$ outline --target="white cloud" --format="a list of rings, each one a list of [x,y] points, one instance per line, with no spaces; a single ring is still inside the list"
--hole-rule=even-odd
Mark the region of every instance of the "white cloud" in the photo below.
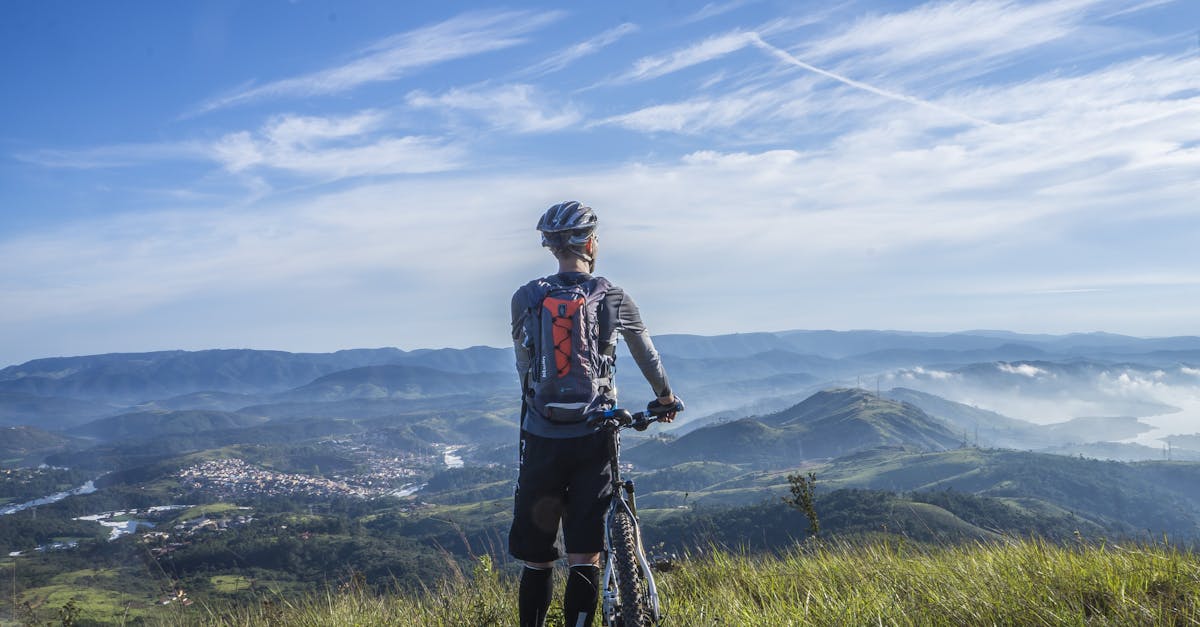
[[[1039,376],[1043,376],[1048,374],[1045,370],[1031,364],[1025,363],[1012,364],[1005,362],[1000,362],[996,364],[997,369],[1008,374],[1014,374],[1030,378],[1035,378]]]
[[[728,0],[725,2],[709,2],[684,20],[684,23],[692,23],[705,20],[722,15],[735,10],[752,3],[757,0]]]
[[[736,31],[727,34],[711,37],[699,43],[677,50],[665,55],[642,57],[636,61],[633,68],[618,78],[615,82],[643,81],[653,79],[720,58],[743,49],[752,43],[751,34]]]
[[[871,85],[812,65],[801,60],[784,50],[770,44],[756,34],[752,34],[753,43],[783,61],[808,71],[816,73],[844,84],[885,98],[928,108],[981,125],[992,125],[992,123],[950,108],[935,102]]]
[[[581,58],[592,55],[609,46],[628,35],[638,31],[637,25],[626,22],[589,39],[572,45],[553,54],[541,62],[529,68],[521,74],[538,75],[544,75],[562,70]]]
[[[562,17],[562,12],[507,11],[503,12],[476,12],[464,14],[439,23],[392,36],[375,43],[362,50],[356,58],[344,64],[311,73],[246,88],[208,100],[199,106],[196,114],[267,98],[303,97],[341,93],[369,83],[395,80],[415,70],[447,61],[502,49],[525,43],[527,34],[540,29]]]
[[[408,105],[417,108],[427,108],[442,112],[453,111],[465,111],[483,118],[492,126],[520,133],[534,133],[556,131],[572,126],[581,120],[582,115],[574,105],[568,102],[553,106],[546,102],[552,99],[541,95],[536,87],[526,84],[513,84],[494,87],[457,88],[436,96],[419,91],[411,92],[407,98]]]
[[[885,62],[889,65],[904,65],[949,55],[970,54],[1002,55],[1049,42],[1067,34],[1084,14],[1084,9],[1104,0],[1055,0],[1037,3],[1023,3],[1010,0],[955,0],[944,2],[927,2],[902,12],[867,15],[838,33],[812,44],[806,51],[820,59],[866,52],[886,52]]]
[[[327,179],[376,174],[396,174],[437,172],[455,168],[465,158],[462,149],[434,138],[418,136],[393,137],[377,134],[386,117],[375,110],[344,117],[321,117],[288,115],[275,117],[256,133],[242,131],[228,134],[212,144],[212,157],[231,172],[241,172],[260,168],[281,171]]]
[[[789,90],[743,90],[722,96],[712,97],[700,97],[678,102],[648,106],[644,108],[598,121],[595,125],[614,125],[641,132],[670,132],[699,135],[718,129],[731,129],[751,120],[755,126],[763,125],[770,120],[779,118],[781,113],[793,118],[804,117],[803,101],[792,98]]]

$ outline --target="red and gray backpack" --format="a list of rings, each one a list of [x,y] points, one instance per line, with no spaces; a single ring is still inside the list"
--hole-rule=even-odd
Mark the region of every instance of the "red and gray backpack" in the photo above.
[[[572,423],[582,421],[590,413],[611,405],[615,391],[612,381],[615,344],[601,337],[600,318],[605,295],[612,286],[605,278],[595,277],[578,284],[566,284],[547,279],[534,280],[527,287],[527,310],[524,323],[525,343],[531,354],[527,402],[536,413],[554,423]]]

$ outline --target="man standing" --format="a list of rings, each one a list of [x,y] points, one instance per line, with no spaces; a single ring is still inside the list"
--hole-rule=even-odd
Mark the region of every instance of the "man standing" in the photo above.
[[[510,554],[524,562],[519,594],[520,626],[542,627],[553,596],[552,577],[554,563],[563,556],[555,542],[560,522],[569,566],[564,603],[566,626],[591,626],[597,602],[600,579],[599,558],[604,546],[604,517],[612,493],[607,435],[586,425],[588,414],[617,406],[614,372],[617,334],[624,338],[634,359],[652,389],[658,406],[676,403],[658,355],[632,298],[602,277],[592,277],[597,251],[597,217],[592,209],[573,200],[551,206],[538,222],[543,244],[558,259],[559,273],[532,281],[516,291],[512,300],[512,332],[523,396],[521,423],[520,465],[509,544]],[[661,420],[670,423],[673,412]]]

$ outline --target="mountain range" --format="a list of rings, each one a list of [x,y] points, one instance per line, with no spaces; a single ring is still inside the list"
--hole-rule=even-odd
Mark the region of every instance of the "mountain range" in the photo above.
[[[660,463],[689,460],[760,461],[835,457],[873,446],[906,445],[932,451],[967,444],[1062,452],[1109,451],[1129,459],[1150,459],[1161,453],[1156,446],[1129,442],[1153,429],[1146,416],[1180,414],[1175,438],[1200,431],[1200,426],[1187,430],[1185,401],[1200,382],[1200,337],[1140,338],[1108,334],[1030,335],[987,330],[944,334],[892,331],[788,331],[715,336],[665,335],[654,337],[674,386],[690,406],[683,419],[665,431],[677,440],[652,442],[638,455],[650,459],[652,448],[661,451]],[[208,432],[262,434],[302,419],[341,432],[343,420],[371,420],[379,425],[422,425],[423,432],[457,441],[504,442],[515,432],[519,403],[511,349],[478,346],[464,349],[353,349],[324,354],[250,350],[168,351],[38,359],[0,370],[0,426],[27,425],[102,442],[141,437],[185,437]],[[623,347],[618,354],[622,398],[633,406],[651,395]],[[859,412],[811,409],[842,396],[865,408]],[[79,447],[79,439],[65,439],[62,447]],[[853,389],[875,388],[880,399]]]

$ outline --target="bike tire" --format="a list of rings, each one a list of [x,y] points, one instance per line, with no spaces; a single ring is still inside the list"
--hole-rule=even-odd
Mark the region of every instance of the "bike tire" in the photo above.
[[[650,602],[638,557],[638,548],[637,533],[634,520],[629,512],[619,508],[613,515],[612,540],[613,565],[617,581],[622,627],[652,627],[652,612],[649,606]]]

